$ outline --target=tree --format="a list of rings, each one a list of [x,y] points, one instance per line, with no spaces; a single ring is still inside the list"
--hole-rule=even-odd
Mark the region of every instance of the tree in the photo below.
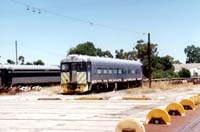
[[[118,50],[120,51],[116,50],[115,51],[115,55],[116,53],[115,58],[121,59],[124,59],[124,53],[123,49]]]
[[[135,48],[137,51],[137,58],[141,60],[142,62],[144,58],[145,59],[146,56],[148,56],[148,44],[146,43],[142,40],[138,40],[136,45]],[[157,48],[157,44],[150,44],[151,50],[151,56],[157,56],[158,54]]]
[[[33,62],[33,65],[45,65],[45,63],[41,60],[40,59],[38,60]]]
[[[96,56],[96,49],[93,43],[91,42],[84,42],[86,43],[78,44],[75,48],[71,48],[68,52],[68,54],[78,54],[85,55]]]
[[[177,76],[174,72],[174,65],[173,67],[174,58],[168,55],[167,55],[163,57],[158,56],[158,51],[157,44],[152,44],[152,43],[150,44],[151,48],[151,54],[152,72],[153,73],[152,76],[153,78],[172,77],[177,77]],[[125,53],[123,49],[117,50],[114,52],[116,53],[115,57],[121,59],[136,60],[140,60],[140,61],[143,65],[143,75],[147,77],[148,77],[149,68],[148,67],[148,44],[146,43],[142,40],[138,40],[136,46],[133,47],[131,51],[126,52]]]
[[[182,77],[191,77],[191,74],[189,70],[185,68],[182,68],[178,73],[179,76]]]
[[[75,47],[70,49],[67,54],[69,55],[70,54],[79,54],[83,55],[96,56],[100,56],[113,58],[113,56],[110,51],[106,50],[107,51],[103,51],[99,48],[95,48],[94,44],[91,42],[86,42],[84,43],[79,44]]]
[[[103,52],[103,56],[106,57],[113,58],[113,56],[110,51],[106,50],[107,51],[101,51]],[[98,54],[97,55],[98,57]]]
[[[34,65],[30,62],[26,62],[25,66],[26,65]]]
[[[174,60],[173,63],[174,64],[183,64],[178,60]]]
[[[19,56],[18,60],[22,63],[20,64],[23,65],[25,60],[24,56]]]
[[[9,59],[7,61],[8,64],[15,64],[15,62],[13,60]]]
[[[96,48],[96,56],[98,56],[103,57],[101,56],[106,57],[113,58],[113,56],[110,51],[106,50],[107,51],[103,51],[99,48]]]
[[[96,55],[102,57],[100,56],[104,56],[103,52],[100,48],[96,48]]]
[[[153,78],[157,78],[155,79],[162,78],[178,78],[179,76],[172,70],[162,71],[164,70],[157,70],[152,73]]]
[[[137,52],[133,49],[132,51],[124,52],[124,50],[122,49],[118,50],[120,51],[116,50],[115,51],[115,55],[116,53],[115,58],[122,59],[133,60],[137,60]]]
[[[137,53],[137,57],[141,62],[143,65],[143,72],[144,76],[148,77],[148,70],[149,72],[148,63],[148,44],[146,43],[142,40],[138,40],[136,46],[132,49],[135,49]],[[159,57],[158,58],[157,44],[152,44],[152,43],[150,44],[151,50],[151,54],[152,68],[152,72],[155,72],[155,70],[163,69],[162,67],[164,66],[159,62],[161,61]]]
[[[173,62],[174,58],[168,55],[167,55],[163,57],[161,57],[161,63],[163,66],[163,70],[165,71],[170,69],[174,70]]]
[[[196,47],[193,45],[189,46],[187,46],[184,50],[185,53],[187,57],[186,62],[187,63],[200,63],[200,47]]]

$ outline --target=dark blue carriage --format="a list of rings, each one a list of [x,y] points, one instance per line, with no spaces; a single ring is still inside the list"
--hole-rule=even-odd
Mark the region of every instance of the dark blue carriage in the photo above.
[[[61,61],[61,86],[63,90],[64,93],[82,93],[93,90],[95,91],[99,91],[107,89],[122,88],[126,88],[132,86],[136,86],[141,85],[142,79],[142,64],[136,61],[117,59],[98,57],[94,57],[82,55],[68,55],[67,58]]]

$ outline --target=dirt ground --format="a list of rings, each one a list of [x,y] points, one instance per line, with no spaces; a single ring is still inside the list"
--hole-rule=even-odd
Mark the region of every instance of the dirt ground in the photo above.
[[[176,86],[164,83],[151,84],[153,88],[149,89],[146,85],[140,88],[135,88],[117,91],[106,92],[102,93],[95,93],[84,95],[66,95],[60,94],[60,86],[44,87],[39,91],[20,92],[15,95],[11,95],[3,94],[0,95],[0,131],[4,132],[8,131],[33,132],[37,131],[42,132],[60,132],[64,131],[71,132],[113,132],[115,129],[117,123],[122,119],[128,117],[133,117],[139,120],[144,123],[147,114],[152,108],[157,107],[161,107],[166,105],[172,102],[178,102],[182,99],[200,93],[200,85],[184,84]]]

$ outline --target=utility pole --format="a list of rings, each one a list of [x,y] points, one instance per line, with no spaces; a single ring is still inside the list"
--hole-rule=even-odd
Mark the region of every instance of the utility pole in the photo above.
[[[15,44],[16,56],[16,65],[18,65],[18,50],[17,45],[17,41],[16,39]]]
[[[151,50],[150,37],[150,33],[148,33],[148,69],[149,83],[149,88],[151,88],[151,70],[152,72],[151,65]]]

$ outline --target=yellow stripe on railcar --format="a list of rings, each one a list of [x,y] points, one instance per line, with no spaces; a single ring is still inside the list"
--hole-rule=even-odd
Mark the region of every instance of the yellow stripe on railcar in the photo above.
[[[85,84],[86,82],[86,72],[77,72],[77,83],[80,84]]]
[[[69,82],[70,80],[70,76],[69,72],[62,72],[61,75],[61,84],[65,84]]]

